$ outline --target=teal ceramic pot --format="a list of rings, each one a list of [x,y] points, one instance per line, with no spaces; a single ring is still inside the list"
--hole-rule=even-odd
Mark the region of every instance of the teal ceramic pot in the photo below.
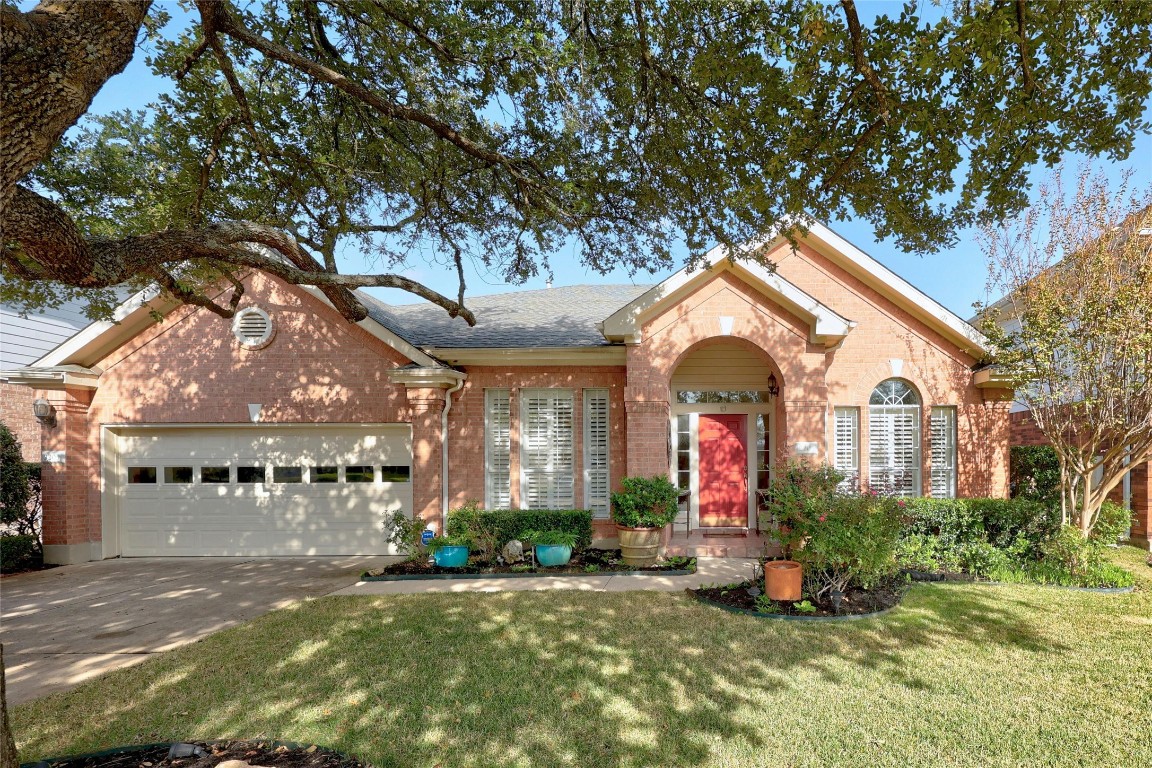
[[[437,549],[433,555],[435,565],[440,567],[449,568],[456,568],[461,567],[467,564],[469,549],[467,546],[444,546]]]
[[[566,565],[570,560],[572,552],[572,547],[565,545],[535,545],[537,563],[543,567],[552,567]]]

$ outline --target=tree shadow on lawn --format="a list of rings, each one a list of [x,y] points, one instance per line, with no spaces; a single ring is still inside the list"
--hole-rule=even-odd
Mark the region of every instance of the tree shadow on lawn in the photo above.
[[[1059,651],[1065,646],[1031,627],[1037,606],[999,591],[969,587],[913,587],[903,607],[877,620],[810,624],[736,616],[668,594],[571,592],[431,595],[372,598],[331,597],[299,604],[60,694],[15,709],[14,725],[25,760],[127,744],[199,738],[266,737],[318,743],[365,758],[377,765],[686,765],[707,762],[720,740],[760,752],[776,750],[805,725],[803,712],[793,712],[812,686],[841,686],[850,701],[864,685],[896,685],[929,696],[934,685],[921,673],[925,654],[995,654],[1006,648],[1025,653]],[[776,719],[773,724],[748,716],[751,711]]]

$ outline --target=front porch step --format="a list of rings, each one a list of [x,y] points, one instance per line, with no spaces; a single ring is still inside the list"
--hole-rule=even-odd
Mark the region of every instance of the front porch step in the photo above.
[[[773,557],[780,554],[780,547],[774,543],[743,542],[737,540],[730,543],[669,543],[666,549],[666,556],[758,558],[763,557]]]

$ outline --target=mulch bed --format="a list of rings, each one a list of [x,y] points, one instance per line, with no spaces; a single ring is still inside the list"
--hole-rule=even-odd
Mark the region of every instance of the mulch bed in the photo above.
[[[527,552],[525,562],[518,564],[493,563],[471,559],[467,565],[459,568],[442,568],[425,559],[415,559],[393,564],[366,572],[366,576],[492,574],[529,574],[536,573],[552,575],[590,575],[598,573],[627,572],[695,571],[695,558],[671,558],[652,566],[642,568],[625,564],[622,560],[620,549],[612,550],[591,548],[580,552],[574,552],[568,565],[553,567],[532,567],[531,557]]]
[[[101,753],[49,760],[26,764],[21,768],[212,768],[227,761],[238,761],[253,766],[266,766],[272,768],[370,768],[370,764],[314,745],[300,745],[264,740],[238,741],[192,742],[171,745],[167,744],[117,750]],[[238,762],[227,768],[244,768]]]
[[[794,616],[829,617],[876,613],[898,605],[904,593],[904,582],[894,580],[888,584],[869,590],[850,588],[841,601],[840,612],[836,611],[831,599],[826,596],[818,600],[809,600],[815,611],[801,611],[796,606],[802,601],[771,601],[776,611],[763,611],[757,600],[763,593],[763,582],[755,583],[748,581],[737,584],[707,587],[688,591],[691,595],[737,609],[761,612],[772,615]]]

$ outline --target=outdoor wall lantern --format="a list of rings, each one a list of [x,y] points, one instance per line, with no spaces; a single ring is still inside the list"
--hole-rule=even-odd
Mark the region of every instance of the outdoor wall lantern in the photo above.
[[[767,382],[767,392],[773,397],[777,397],[779,394],[779,386],[774,373],[769,375]]]
[[[37,398],[33,403],[33,413],[38,422],[50,428],[56,426],[56,409],[47,399],[41,398]]]

